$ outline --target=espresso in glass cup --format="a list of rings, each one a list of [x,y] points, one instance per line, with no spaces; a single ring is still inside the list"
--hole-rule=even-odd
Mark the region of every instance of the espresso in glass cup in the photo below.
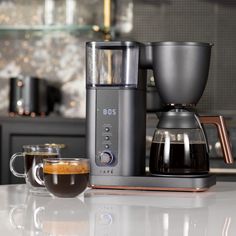
[[[28,185],[30,192],[38,192],[38,193],[42,192],[44,193],[46,189],[45,187],[37,183],[33,176],[32,170],[37,164],[42,163],[44,159],[51,158],[58,158],[60,155],[60,148],[59,146],[39,145],[24,145],[23,148],[23,152],[17,153],[16,153],[11,157],[10,162],[10,169],[13,174],[17,177],[21,178],[25,178],[26,184]],[[24,163],[24,173],[19,173],[16,169],[14,165],[16,158],[21,158]],[[42,170],[38,173],[42,178],[43,174]]]
[[[89,165],[89,160],[84,158],[49,158],[42,161],[44,162],[35,166],[33,172],[34,178],[37,182],[39,184],[46,187],[47,190],[53,195],[57,197],[68,198],[76,197],[85,190],[88,185],[90,168]],[[43,179],[40,175],[40,170],[43,169]]]

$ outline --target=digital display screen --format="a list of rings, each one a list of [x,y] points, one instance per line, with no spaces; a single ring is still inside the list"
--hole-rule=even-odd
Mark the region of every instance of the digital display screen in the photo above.
[[[113,108],[104,108],[103,111],[103,115],[106,116],[116,116],[117,112],[117,109]]]

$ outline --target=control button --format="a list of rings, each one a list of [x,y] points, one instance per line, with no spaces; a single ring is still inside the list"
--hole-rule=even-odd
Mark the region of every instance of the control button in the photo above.
[[[106,149],[109,149],[109,145],[107,143],[105,146]]]
[[[105,151],[103,152],[99,155],[99,159],[100,163],[104,165],[112,163],[113,159],[113,154],[111,152]]]
[[[105,140],[107,141],[111,138],[109,136],[105,136]]]
[[[105,127],[105,131],[108,132],[110,131],[110,128],[109,127]]]

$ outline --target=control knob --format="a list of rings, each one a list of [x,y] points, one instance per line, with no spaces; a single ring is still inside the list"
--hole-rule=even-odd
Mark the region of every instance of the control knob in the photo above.
[[[107,165],[112,163],[114,158],[113,154],[109,151],[103,151],[99,156],[99,162],[103,165]]]

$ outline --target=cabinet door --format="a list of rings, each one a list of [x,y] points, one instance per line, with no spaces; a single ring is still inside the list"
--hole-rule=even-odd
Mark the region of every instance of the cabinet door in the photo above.
[[[52,143],[65,144],[66,148],[62,149],[61,153],[63,157],[85,157],[85,124],[84,120],[65,120],[61,121],[43,120],[45,121],[38,120],[32,121],[23,119],[25,120],[21,121],[16,120],[12,120],[5,122],[0,122],[1,128],[1,147],[0,172],[1,176],[0,183],[2,184],[25,183],[24,179],[16,178],[10,171],[9,166],[9,162],[10,158],[14,153],[22,151],[22,146],[29,144],[39,144]],[[24,170],[24,164],[23,158],[17,158],[15,163],[18,171],[23,172]]]

